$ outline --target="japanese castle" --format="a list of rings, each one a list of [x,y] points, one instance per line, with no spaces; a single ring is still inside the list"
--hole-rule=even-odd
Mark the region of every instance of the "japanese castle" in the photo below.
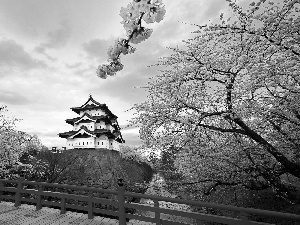
[[[67,123],[73,126],[73,129],[74,130],[62,133],[58,133],[59,137],[67,139],[67,144],[66,149],[105,149],[118,151],[120,150],[119,143],[125,143],[122,137],[119,126],[117,120],[118,117],[111,112],[105,104],[101,104],[93,99],[91,95],[90,96],[86,103],[79,107],[74,107],[70,109],[80,116],[75,118],[65,120]]]

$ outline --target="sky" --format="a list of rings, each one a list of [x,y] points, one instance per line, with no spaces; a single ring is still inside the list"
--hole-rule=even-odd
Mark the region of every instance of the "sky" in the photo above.
[[[58,133],[72,130],[72,126],[66,123],[66,119],[79,116],[69,108],[83,105],[91,94],[96,101],[106,105],[118,118],[118,122],[126,145],[137,146],[141,144],[137,127],[127,127],[128,122],[133,116],[134,110],[130,110],[134,104],[146,101],[147,91],[144,87],[150,78],[159,73],[158,68],[149,66],[155,64],[159,58],[170,54],[171,52],[167,47],[183,46],[182,40],[193,37],[192,31],[196,30],[195,24],[203,25],[209,21],[217,21],[220,13],[228,11],[226,0],[163,0],[166,11],[165,19],[158,23],[144,26],[154,30],[150,38],[142,43],[135,45],[137,51],[130,55],[123,56],[121,60],[125,68],[115,76],[104,79],[97,77],[96,72],[98,65],[105,63],[107,58],[107,51],[117,38],[126,37],[125,31],[121,23],[122,19],[119,15],[121,7],[126,7],[131,1],[125,0],[0,0],[0,105],[7,105],[10,114],[21,120],[17,125],[17,129],[32,134],[36,134],[47,147],[60,147],[65,146],[66,140],[58,137]]]

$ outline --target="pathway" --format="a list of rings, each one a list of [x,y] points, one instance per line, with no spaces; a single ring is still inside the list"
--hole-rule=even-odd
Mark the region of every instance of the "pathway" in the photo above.
[[[71,212],[66,211],[66,214],[60,214],[60,210],[44,207],[40,210],[36,212],[35,206],[23,204],[19,207],[14,207],[14,203],[6,202],[0,202],[0,224],[3,225],[117,225],[119,224],[118,220],[100,217],[101,216],[96,216],[92,219],[88,219],[87,214]],[[127,225],[136,225],[152,224],[140,221],[130,221]]]

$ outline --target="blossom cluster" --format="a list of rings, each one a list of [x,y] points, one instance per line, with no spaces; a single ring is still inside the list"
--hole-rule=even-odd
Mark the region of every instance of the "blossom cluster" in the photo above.
[[[96,73],[97,73],[100,78],[105,79],[108,77],[106,76],[111,76],[115,75],[117,71],[119,71],[123,69],[123,64],[118,60],[116,60],[107,65],[100,65],[98,68]]]
[[[127,35],[131,35],[135,30],[139,29],[140,25],[140,20],[143,19],[146,23],[150,23],[159,22],[163,19],[166,11],[165,10],[161,0],[151,0],[153,1],[145,0],[140,0],[142,1],[129,3],[127,7],[126,8],[122,7],[120,13],[120,15],[123,19],[122,23],[126,31]]]
[[[127,44],[127,40],[122,38],[120,38],[116,40],[114,45],[110,47],[107,54],[108,54],[108,60],[110,61],[114,61],[118,59],[121,53],[125,55],[129,54],[127,53],[132,53],[137,49],[130,46]]]
[[[115,75],[117,71],[123,70],[123,66],[120,61],[120,55],[122,54],[126,55],[133,52],[137,49],[129,45],[129,43],[136,44],[140,43],[150,37],[153,31],[154,30],[146,28],[141,25],[142,20],[147,23],[160,22],[164,17],[166,11],[163,4],[162,5],[162,0],[133,0],[133,2],[129,3],[126,8],[122,7],[120,11],[120,15],[123,19],[122,23],[127,35],[127,39],[121,38],[117,39],[114,45],[109,48],[108,53],[108,58],[109,64],[104,65],[100,65],[97,70],[97,75],[101,78],[105,79],[109,76]]]

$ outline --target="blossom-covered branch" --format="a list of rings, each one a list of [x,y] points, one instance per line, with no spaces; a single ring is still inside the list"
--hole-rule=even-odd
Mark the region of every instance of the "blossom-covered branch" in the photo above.
[[[121,23],[126,31],[127,38],[120,38],[116,40],[114,45],[109,48],[108,53],[108,64],[104,64],[99,66],[97,70],[97,74],[100,78],[105,79],[109,76],[113,76],[119,71],[123,69],[123,65],[120,59],[121,54],[126,55],[135,52],[136,48],[132,47],[130,43],[134,44],[138,44],[147,39],[151,36],[153,30],[142,26],[142,21],[149,23],[159,22],[163,19],[166,12],[161,0],[135,0],[128,4],[126,8],[122,7],[120,11],[120,16],[124,19]]]

